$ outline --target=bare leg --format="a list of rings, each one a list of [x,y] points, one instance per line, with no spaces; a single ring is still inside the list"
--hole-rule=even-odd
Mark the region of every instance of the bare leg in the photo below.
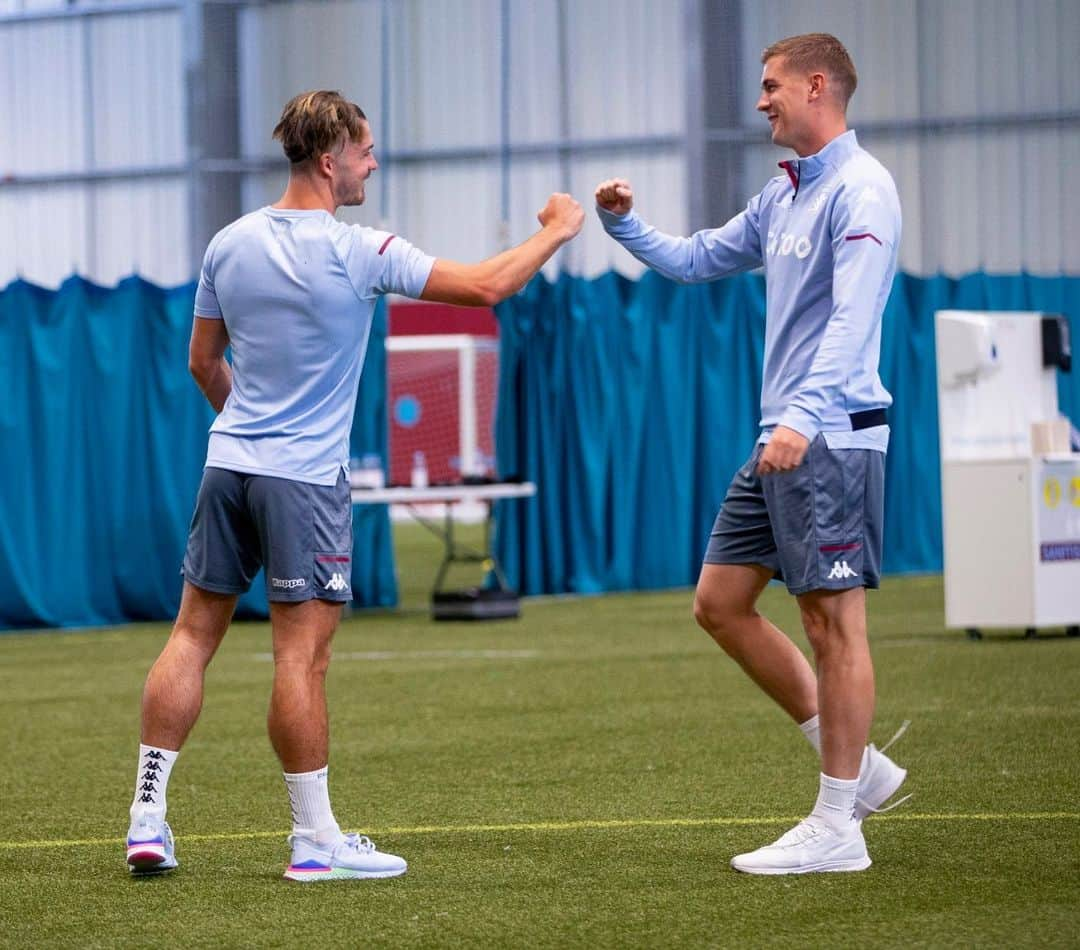
[[[818,694],[822,749],[822,769],[825,774],[840,779],[858,778],[864,748],[867,742],[874,708],[874,675],[867,635],[864,589],[860,587],[842,591],[814,591],[798,597],[804,627],[813,649],[818,676]]]
[[[732,658],[736,660],[760,688],[775,701],[799,724],[815,716],[818,710],[818,685],[813,671],[802,653],[787,636],[756,611],[755,603],[772,576],[770,571],[760,565],[720,565],[704,564],[698,583],[694,606],[695,619]]]
[[[237,596],[212,593],[185,582],[179,614],[167,643],[148,674],[143,693],[141,739],[143,744],[176,751],[182,747],[201,711],[205,671],[221,642],[234,612]]]
[[[325,689],[325,678],[331,655],[331,641],[342,612],[342,604],[312,599],[299,603],[271,603],[275,673],[268,717],[268,729],[272,745],[286,773],[303,773],[320,769],[328,764],[329,733]]]
[[[408,863],[398,856],[377,851],[369,839],[355,835],[343,835],[330,807],[327,772],[329,744],[325,681],[331,654],[331,641],[342,612],[342,604],[313,600],[295,604],[271,604],[274,643],[275,675],[268,719],[270,739],[283,767],[292,810],[292,854],[285,878],[301,881],[325,879],[329,870],[338,878],[393,877],[404,873]]]

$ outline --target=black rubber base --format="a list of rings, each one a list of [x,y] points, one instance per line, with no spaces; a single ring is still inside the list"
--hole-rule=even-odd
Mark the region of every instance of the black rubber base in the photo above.
[[[432,618],[438,620],[484,620],[517,618],[520,614],[520,602],[517,592],[512,590],[473,588],[463,590],[435,592],[432,596]]]

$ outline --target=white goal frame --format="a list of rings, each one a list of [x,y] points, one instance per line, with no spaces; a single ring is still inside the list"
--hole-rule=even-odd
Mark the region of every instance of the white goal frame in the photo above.
[[[420,334],[422,335],[388,336],[384,342],[387,353],[456,351],[458,364],[459,455],[460,461],[460,472],[462,477],[484,474],[478,462],[478,425],[476,401],[476,376],[477,354],[484,352],[498,352],[498,342],[496,338],[475,336],[468,334]]]

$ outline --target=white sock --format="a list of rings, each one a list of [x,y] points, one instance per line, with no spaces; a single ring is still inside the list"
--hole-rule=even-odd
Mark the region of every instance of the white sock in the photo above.
[[[134,799],[130,809],[131,819],[148,814],[163,819],[166,811],[166,789],[172,767],[179,752],[147,745],[139,744],[139,766],[136,779]]]
[[[856,794],[859,782],[858,778],[846,780],[832,777],[821,772],[818,799],[811,813],[815,817],[819,818],[838,830],[846,827],[854,821],[854,811]]]
[[[821,746],[819,716],[816,715],[805,722],[800,724],[799,727],[809,742],[820,755],[821,751]],[[860,776],[862,775],[868,764],[871,751],[868,745],[864,750],[863,756],[860,767]]]
[[[307,838],[320,845],[334,844],[342,835],[331,809],[328,788],[328,766],[314,771],[303,773],[283,773],[289,795],[292,812],[293,834]]]
[[[799,725],[800,729],[820,756],[821,747],[819,717],[816,713],[812,718]]]

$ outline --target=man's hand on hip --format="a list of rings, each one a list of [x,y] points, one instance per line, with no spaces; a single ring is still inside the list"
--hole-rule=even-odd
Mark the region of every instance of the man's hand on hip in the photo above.
[[[623,215],[629,213],[633,206],[633,194],[630,182],[624,179],[615,178],[603,181],[596,187],[595,194],[597,205],[612,214]]]
[[[761,475],[793,470],[800,465],[809,446],[809,440],[799,432],[783,426],[776,426],[760,457],[756,472]]]

